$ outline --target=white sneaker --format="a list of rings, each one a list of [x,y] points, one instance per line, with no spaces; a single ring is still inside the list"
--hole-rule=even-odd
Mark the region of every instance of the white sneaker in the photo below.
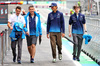
[[[52,62],[55,63],[56,63],[56,59],[53,59]]]
[[[62,60],[62,54],[59,54],[58,57],[59,60]]]

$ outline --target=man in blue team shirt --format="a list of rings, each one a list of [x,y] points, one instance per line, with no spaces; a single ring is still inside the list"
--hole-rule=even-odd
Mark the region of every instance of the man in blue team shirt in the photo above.
[[[61,34],[63,38],[65,36],[64,32],[65,34],[65,29],[64,20],[63,13],[59,12],[57,9],[57,4],[56,3],[52,3],[50,7],[51,7],[52,11],[53,12],[49,13],[47,23],[47,37],[48,39],[50,34],[51,49],[52,48],[53,61],[55,64],[56,60],[56,44],[58,47],[58,55],[60,57],[58,57],[60,61],[62,58],[62,54],[61,49],[62,51],[62,47]]]
[[[42,30],[41,26],[40,15],[35,12],[35,9],[33,5],[31,6],[29,6],[29,11],[25,17],[26,25],[27,28],[30,36],[26,36],[27,42],[28,50],[30,54],[30,62],[33,63],[34,63],[35,51],[36,51],[37,37],[40,36],[41,38],[42,34]]]
[[[76,5],[72,8],[74,8],[75,12],[74,14],[70,16],[69,23],[69,37],[71,37],[71,24],[72,26],[72,31],[73,41],[77,44],[74,44],[73,49],[73,60],[76,60],[77,58],[77,61],[80,61],[79,56],[80,58],[81,49],[83,38],[82,37],[84,33],[85,30],[85,35],[87,33],[86,26],[85,16],[83,14],[79,13],[80,9],[81,8],[77,5]],[[84,27],[84,28],[83,29],[83,27]]]

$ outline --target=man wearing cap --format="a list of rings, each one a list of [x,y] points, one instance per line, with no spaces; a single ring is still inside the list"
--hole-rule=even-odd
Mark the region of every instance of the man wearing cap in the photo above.
[[[70,16],[69,23],[69,37],[71,37],[71,24],[72,26],[72,32],[73,40],[75,43],[73,47],[73,60],[76,60],[77,58],[77,61],[80,61],[79,57],[80,57],[81,50],[83,38],[82,37],[85,32],[86,35],[87,32],[86,27],[86,23],[85,16],[83,14],[79,13],[80,9],[81,8],[77,5],[76,5],[72,8],[74,8],[75,12],[74,14]]]
[[[62,13],[56,9],[58,8],[56,3],[52,3],[50,7],[49,5],[50,8],[51,6],[52,12],[48,14],[47,25],[47,38],[51,37],[50,38],[51,45],[52,51],[53,61],[55,64],[56,60],[56,44],[58,48],[58,56],[59,60],[62,60],[62,54],[61,49],[62,51],[62,45],[61,36],[64,37],[65,36],[64,32],[65,34],[65,29],[64,20],[63,13]]]

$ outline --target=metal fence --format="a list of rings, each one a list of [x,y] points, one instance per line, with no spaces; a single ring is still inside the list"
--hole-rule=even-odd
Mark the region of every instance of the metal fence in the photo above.
[[[5,56],[7,55],[7,51],[10,50],[10,41],[8,33],[9,35],[9,31],[6,29],[0,33],[0,64],[3,64]]]
[[[99,64],[100,64],[100,20],[98,19],[94,19],[86,18],[87,31],[89,31],[87,33],[91,35],[92,35],[92,39],[89,43],[89,44],[86,45],[85,42],[85,40],[83,41],[82,50],[85,54],[95,61]],[[69,16],[65,16],[65,19],[66,23],[65,21],[66,27],[65,26],[66,30],[66,33],[65,33],[68,38],[69,33],[68,32],[68,27],[69,23],[68,25],[69,21]],[[71,38],[70,38],[71,40],[73,39]]]

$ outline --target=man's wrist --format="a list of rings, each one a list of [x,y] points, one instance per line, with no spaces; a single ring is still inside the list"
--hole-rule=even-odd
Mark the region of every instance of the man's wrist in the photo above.
[[[68,33],[71,34],[71,32]]]
[[[11,26],[8,27],[11,28]]]

